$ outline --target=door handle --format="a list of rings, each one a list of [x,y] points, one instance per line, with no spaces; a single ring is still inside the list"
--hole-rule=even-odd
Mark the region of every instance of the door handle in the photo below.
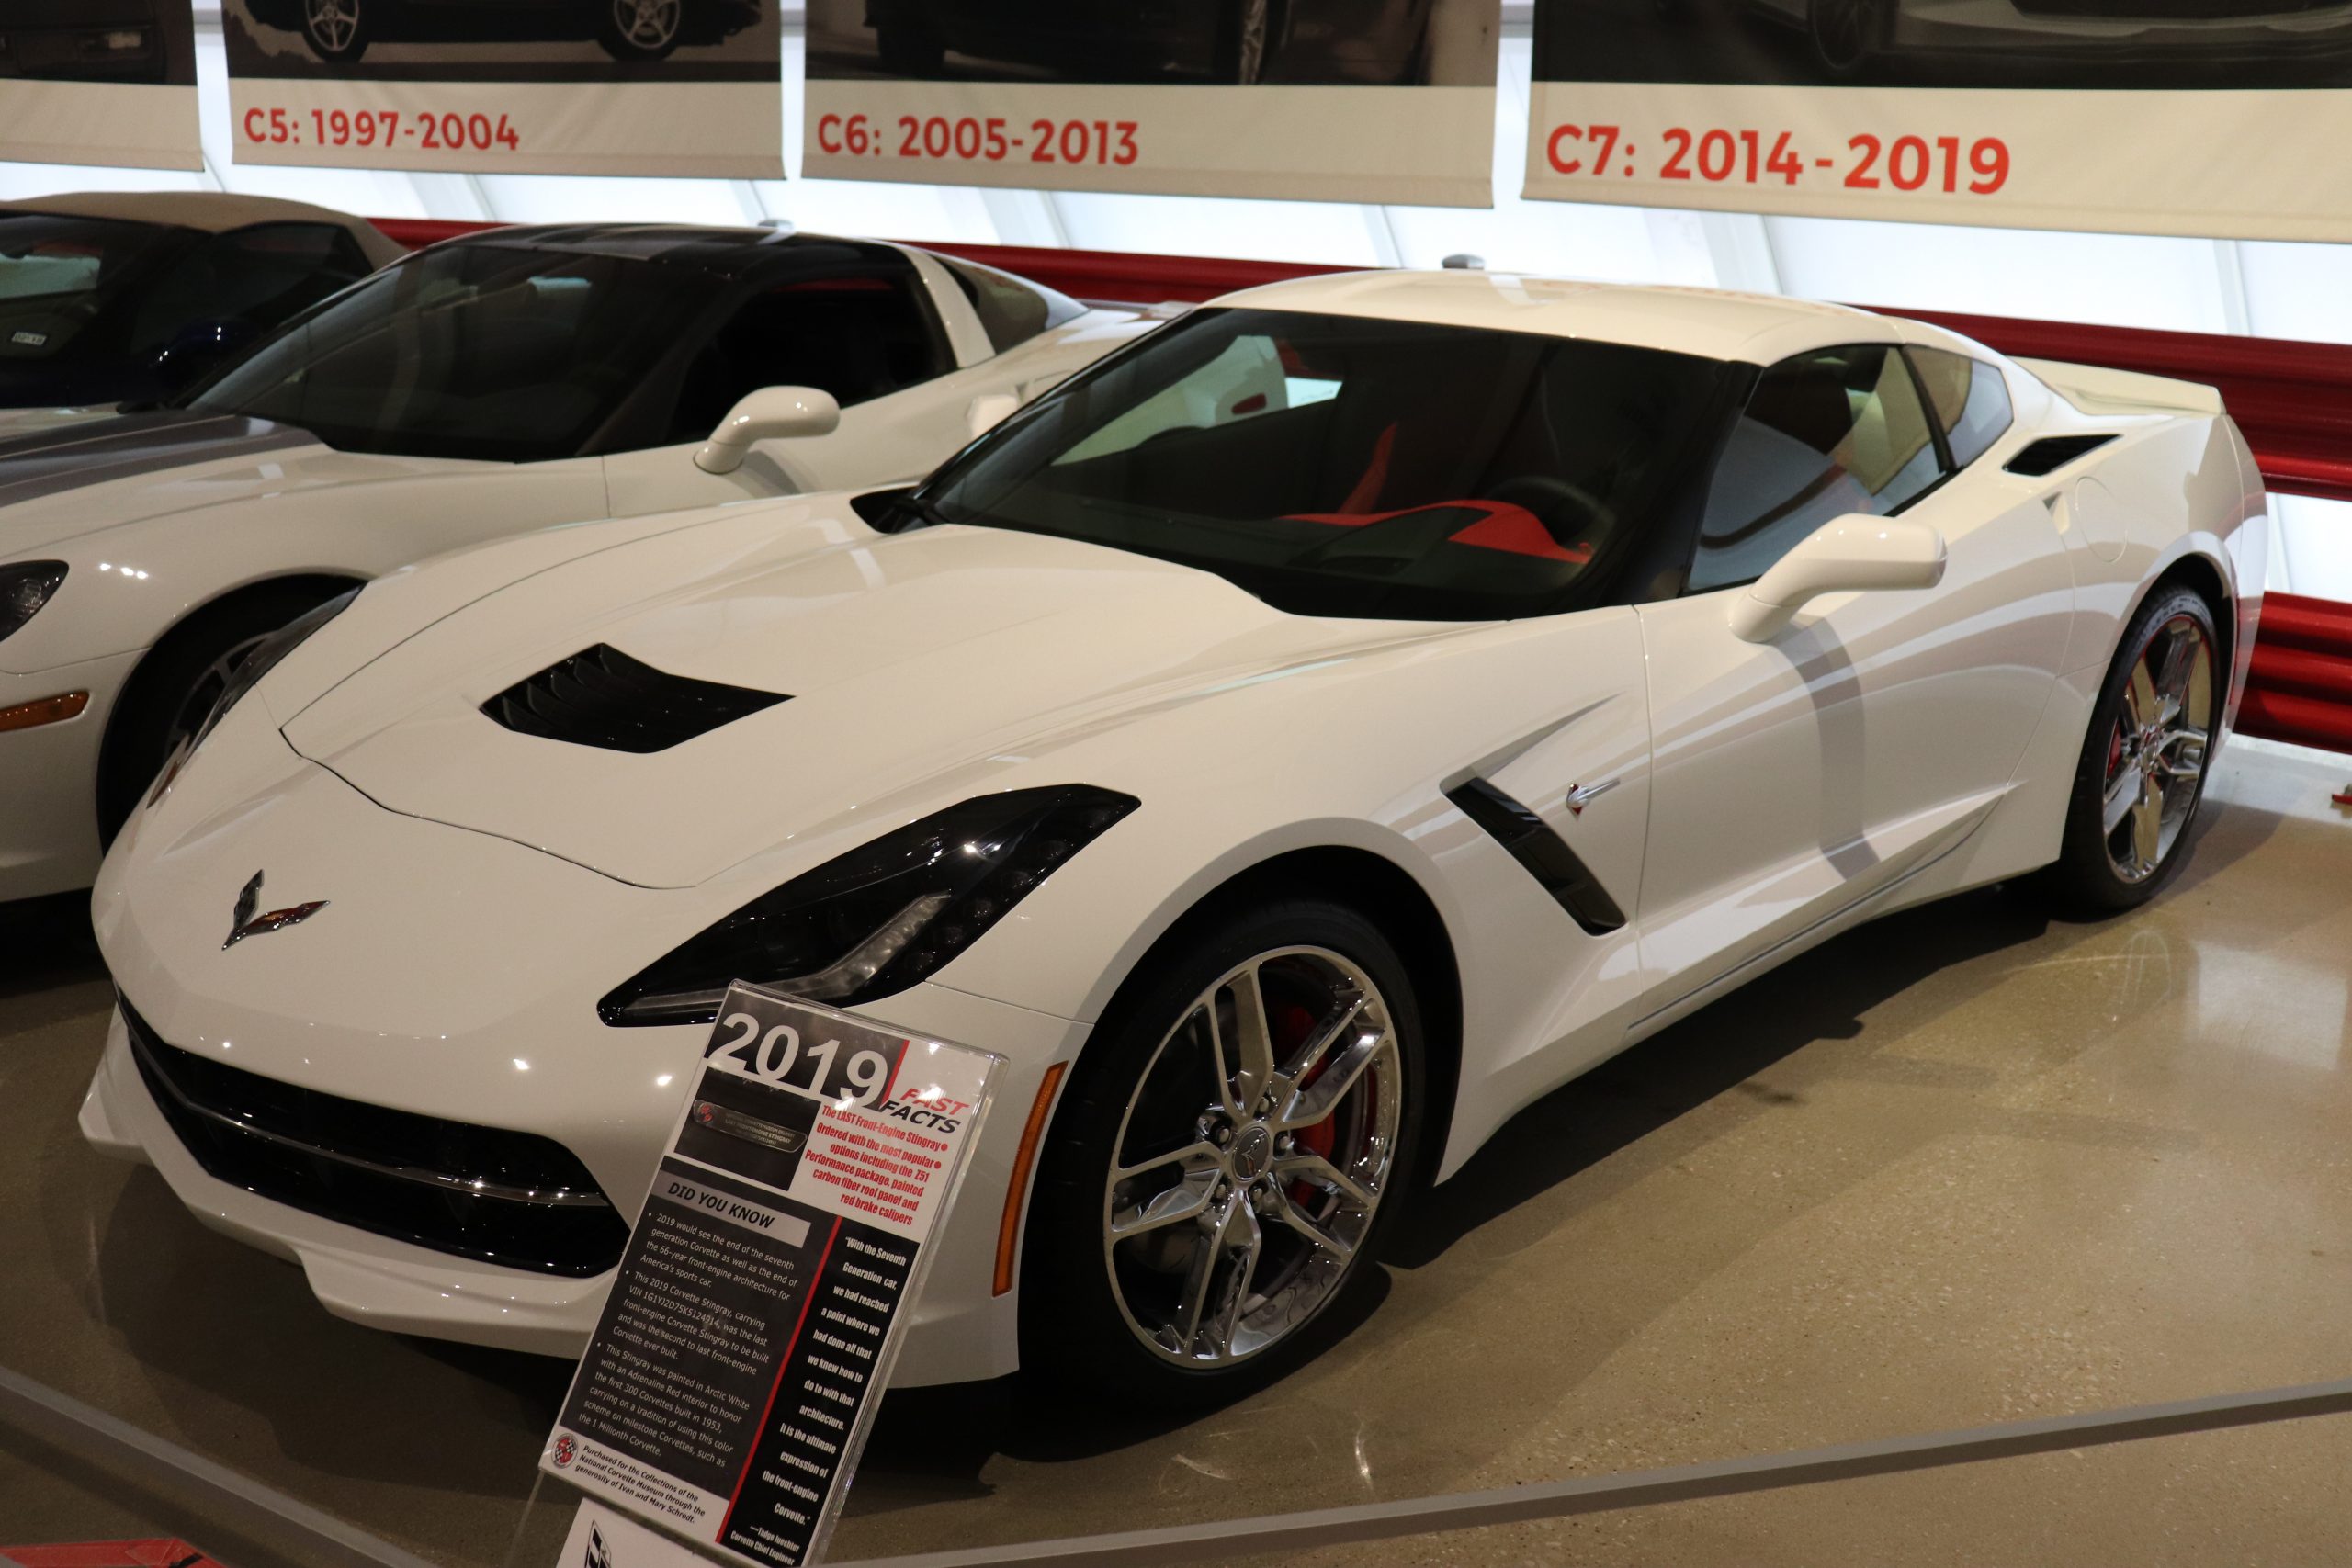
[[[1585,807],[1600,796],[1617,787],[1621,781],[1615,777],[1589,785],[1572,786],[1566,798],[1566,804],[1572,816],[1580,816]]]

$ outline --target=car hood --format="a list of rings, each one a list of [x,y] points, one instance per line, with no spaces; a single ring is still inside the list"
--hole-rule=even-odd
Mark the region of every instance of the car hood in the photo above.
[[[46,547],[155,516],[233,503],[259,495],[401,475],[449,466],[429,460],[343,453],[329,448],[303,431],[261,420],[168,411],[85,418],[40,411],[0,424],[0,560],[20,558]]]
[[[388,809],[507,838],[641,886],[695,886],[763,852],[835,833],[876,834],[952,801],[1019,783],[1122,781],[1042,778],[1054,750],[1159,709],[1295,668],[1448,633],[1430,624],[1304,618],[1281,613],[1215,575],[1088,544],[995,529],[947,526],[882,536],[819,502],[730,509],[706,524],[605,547],[469,603],[341,681],[283,726],[288,741]],[[663,672],[789,698],[658,752],[637,754],[517,732],[485,714],[484,705],[507,689],[599,643]]]

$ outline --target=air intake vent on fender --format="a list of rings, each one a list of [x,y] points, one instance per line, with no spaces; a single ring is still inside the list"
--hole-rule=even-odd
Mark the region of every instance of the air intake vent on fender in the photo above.
[[[1626,923],[1623,910],[1565,841],[1534,811],[1483,778],[1472,778],[1445,794],[1476,824],[1500,843],[1589,935],[1600,936],[1617,931]]]
[[[2087,434],[2043,438],[2020,450],[2005,467],[2008,472],[2028,477],[2044,477],[2118,439],[2115,434]]]
[[[481,712],[515,733],[636,754],[658,753],[788,700],[787,696],[666,673],[601,643],[550,666],[483,703]]]

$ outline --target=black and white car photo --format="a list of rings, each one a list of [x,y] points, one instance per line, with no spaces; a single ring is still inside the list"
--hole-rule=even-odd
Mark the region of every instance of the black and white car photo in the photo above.
[[[1431,83],[1443,74],[1440,32],[1468,9],[1439,0],[1080,0],[1075,3],[1008,4],[1001,0],[808,0],[809,75],[820,78],[885,76],[942,80],[1046,80],[1062,82],[1410,85]]]
[[[592,62],[637,68],[660,67],[665,74],[706,75],[716,66],[730,76],[750,66],[772,75],[778,67],[777,0],[224,0],[222,10],[233,73],[243,75],[369,74],[497,75]]]

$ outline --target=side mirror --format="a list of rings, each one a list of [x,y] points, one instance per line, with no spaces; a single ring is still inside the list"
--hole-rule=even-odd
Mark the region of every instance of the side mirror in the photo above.
[[[841,409],[833,395],[808,386],[766,387],[747,394],[732,409],[695,455],[695,465],[712,474],[732,473],[741,466],[754,443],[771,439],[820,436],[834,433],[841,422]]]
[[[967,428],[970,438],[977,439],[1002,423],[1021,408],[1021,399],[1010,393],[990,393],[973,399],[967,407]]]
[[[1733,634],[1749,642],[1767,642],[1784,629],[1799,609],[1815,597],[1834,592],[1928,589],[1941,582],[1947,562],[1946,546],[1938,529],[1916,522],[1856,514],[1830,521],[1800,543],[1746,591],[1734,598],[1728,618]]]

